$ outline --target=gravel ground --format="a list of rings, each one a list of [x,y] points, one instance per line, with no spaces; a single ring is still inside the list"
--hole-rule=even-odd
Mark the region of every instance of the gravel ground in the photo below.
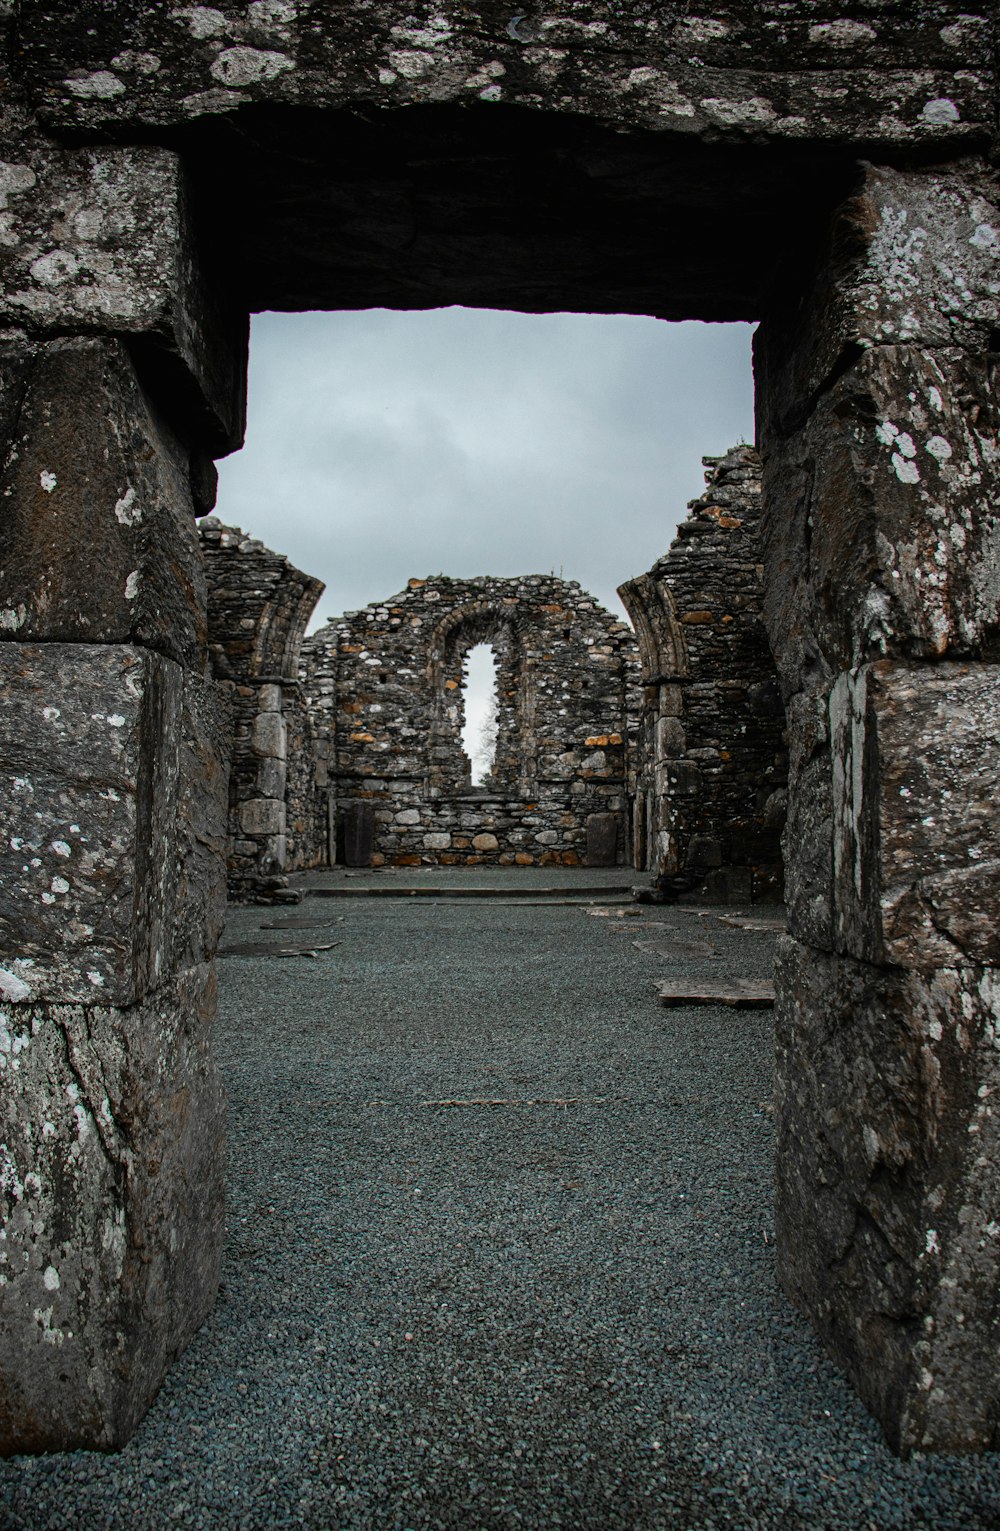
[[[580,908],[310,900],[292,913],[337,921],[313,936],[344,943],[318,958],[225,960],[216,1044],[230,1092],[230,1195],[224,1288],[210,1320],[172,1371],[136,1439],[118,1455],[77,1454],[0,1462],[0,1526],[34,1528],[373,1528],[591,1528],[596,1531],[654,1528],[996,1528],[1000,1521],[1000,1459],[895,1461],[865,1412],[776,1289],[770,1228],[771,1030],[768,1013],[658,1009],[652,981],[669,973],[765,975],[774,937],[728,929],[693,910],[650,908],[598,917]],[[723,955],[672,963],[631,943],[671,935],[687,938],[708,937]],[[255,939],[270,910],[233,910],[227,939]],[[434,1104],[478,1099],[516,1104]]]

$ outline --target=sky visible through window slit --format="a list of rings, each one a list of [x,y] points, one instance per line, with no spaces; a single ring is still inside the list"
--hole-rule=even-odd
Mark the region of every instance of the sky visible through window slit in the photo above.
[[[532,314],[451,308],[416,312],[387,311],[258,315],[252,320],[247,445],[220,463],[219,518],[257,538],[327,584],[312,629],[331,617],[392,596],[413,576],[551,574],[578,581],[610,610],[622,614],[615,587],[649,568],[667,549],[688,501],[703,490],[702,458],[754,437],[749,325],[674,324],[631,315]]]
[[[482,786],[489,775],[494,762],[497,736],[497,664],[495,652],[490,644],[480,643],[470,648],[464,660],[462,693],[464,705],[464,720],[462,732],[462,746],[471,763],[471,781],[473,786]]]

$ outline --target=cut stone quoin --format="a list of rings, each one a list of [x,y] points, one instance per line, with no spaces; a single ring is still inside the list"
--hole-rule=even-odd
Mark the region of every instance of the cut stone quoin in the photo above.
[[[834,1357],[847,1372],[898,1450],[979,1450],[995,1441],[998,1393],[997,1300],[1000,1251],[995,1213],[998,974],[995,968],[969,967],[906,972],[831,956],[782,937],[777,977],[778,1134],[776,1223],[780,1278],[790,1297],[811,1317]]]
[[[4,1144],[3,1221],[7,1233],[0,1266],[0,1453],[119,1447],[134,1433],[177,1352],[188,1343],[214,1302],[219,1276],[223,1229],[224,1112],[222,1090],[208,1047],[209,1024],[215,1008],[214,974],[206,965],[180,974],[137,1007],[1,1005],[3,1048],[0,1052],[0,1128]]]
[[[0,476],[4,508],[4,556],[0,569],[0,622],[6,637],[47,642],[140,643],[194,670],[203,669],[206,638],[205,579],[194,520],[188,453],[147,400],[123,341],[113,338],[56,340],[28,348],[19,342],[0,345],[0,370],[7,371],[5,464]]]
[[[167,980],[174,971],[211,957],[224,919],[227,710],[215,687],[145,649],[110,645],[4,643],[0,645],[0,768],[4,776],[0,877],[7,894],[0,920],[0,983],[5,999],[131,1005]]]
[[[1000,816],[997,811],[996,784],[1000,761],[1000,665],[942,664],[929,668],[882,661],[841,680],[830,699],[833,764],[833,849],[835,932],[838,948],[865,960],[924,970],[1000,963]]]

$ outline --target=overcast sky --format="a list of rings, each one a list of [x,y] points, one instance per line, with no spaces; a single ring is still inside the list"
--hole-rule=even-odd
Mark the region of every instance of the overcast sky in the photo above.
[[[251,326],[248,444],[220,464],[219,518],[254,535],[327,584],[317,620],[384,599],[404,587],[409,576],[550,573],[577,580],[617,613],[616,585],[645,570],[666,550],[685,506],[704,486],[700,457],[753,437],[750,325],[672,324],[636,316],[536,315],[451,308],[426,312],[373,311],[258,315]]]

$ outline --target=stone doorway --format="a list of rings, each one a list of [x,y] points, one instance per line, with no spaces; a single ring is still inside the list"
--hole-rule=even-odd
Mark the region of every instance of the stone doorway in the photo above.
[[[133,1430],[169,1363],[206,1313],[217,1281],[222,1111],[207,1042],[219,913],[225,729],[205,674],[205,595],[191,511],[211,502],[211,460],[240,441],[246,313],[262,308],[465,303],[762,320],[756,364],[765,507],[766,617],[791,725],[789,853],[791,933],[779,962],[778,1230],[781,1278],[900,1450],[980,1450],[996,1443],[998,1216],[991,1096],[996,1084],[996,818],[992,805],[997,740],[996,186],[985,156],[993,126],[989,19],[951,6],[917,7],[885,36],[874,13],[824,22],[782,11],[761,35],[757,8],[715,20],[584,6],[564,18],[402,14],[393,4],[306,20],[295,5],[104,12],[84,34],[70,0],[24,1],[4,23],[12,85],[6,95],[5,394],[4,710],[7,1066],[18,1087],[4,1097],[8,1248],[0,1330],[4,1449],[118,1445]],[[52,863],[23,861],[24,822]]]

